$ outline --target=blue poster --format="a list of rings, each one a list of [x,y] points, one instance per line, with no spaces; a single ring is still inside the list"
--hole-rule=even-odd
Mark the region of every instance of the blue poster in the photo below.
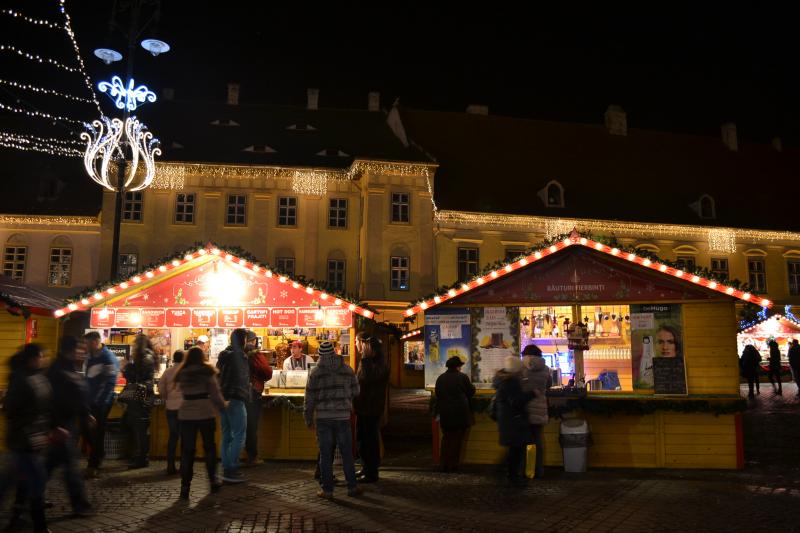
[[[460,308],[444,308],[431,310],[425,313],[424,339],[425,347],[425,381],[426,387],[434,387],[437,377],[446,370],[445,362],[451,357],[457,356],[461,359],[467,369],[471,368],[470,357],[470,314],[468,309]]]

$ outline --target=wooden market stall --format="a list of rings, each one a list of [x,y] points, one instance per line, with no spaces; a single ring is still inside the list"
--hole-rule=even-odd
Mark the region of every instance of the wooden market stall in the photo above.
[[[43,293],[5,275],[0,275],[0,398],[3,396],[8,384],[9,364],[10,357],[24,344],[33,342],[43,345],[53,356],[56,352],[59,334],[59,322],[53,315],[53,311],[61,306],[61,302]],[[5,417],[0,417],[0,450],[5,449]]]
[[[400,355],[392,360],[391,373],[390,377],[392,387],[402,389],[422,389],[424,386],[424,343],[422,337],[422,329],[420,328],[405,333],[400,336]]]
[[[740,330],[737,336],[739,355],[743,352],[745,346],[753,345],[761,355],[763,371],[767,371],[770,351],[768,344],[772,340],[776,341],[780,349],[783,371],[789,371],[788,354],[788,348],[792,341],[796,340],[800,341],[800,323],[791,312],[791,308],[788,305],[787,314],[777,314],[763,319]]]
[[[743,457],[736,333],[735,302],[739,299],[768,307],[772,302],[740,291],[734,286],[683,271],[660,260],[610,246],[573,233],[409,308],[406,316],[424,312],[425,384],[431,390],[448,357],[460,356],[479,393],[473,403],[477,419],[468,436],[464,460],[469,463],[493,463],[501,461],[505,450],[498,445],[496,427],[485,412],[492,394],[491,378],[507,356],[518,355],[528,343],[539,346],[553,374],[554,388],[548,392],[551,420],[545,431],[545,464],[560,465],[562,460],[558,439],[560,418],[581,417],[590,421],[594,444],[589,449],[589,466],[611,467],[742,468]],[[434,456],[438,450],[438,432],[434,432]]]
[[[265,407],[259,430],[259,455],[263,458],[294,459],[312,459],[316,457],[315,434],[304,425],[302,413],[303,395],[308,372],[316,363],[316,352],[320,342],[330,340],[350,365],[354,366],[354,317],[373,318],[373,312],[337,296],[301,283],[211,244],[202,248],[189,250],[162,264],[133,276],[126,280],[85,295],[54,313],[57,317],[81,310],[90,312],[89,328],[99,330],[107,345],[120,356],[122,365],[134,336],[142,331],[151,338],[160,357],[157,375],[169,366],[174,350],[190,348],[202,334],[209,338],[209,361],[215,365],[218,354],[229,344],[230,333],[236,328],[247,328],[258,334],[260,347],[275,371],[264,392]],[[163,406],[156,405],[151,420],[151,454],[156,457],[166,455],[167,429]],[[299,340],[304,344],[303,352],[313,359],[304,369],[284,370],[283,361],[290,356],[288,342]],[[117,406],[111,413],[119,415],[121,407]]]

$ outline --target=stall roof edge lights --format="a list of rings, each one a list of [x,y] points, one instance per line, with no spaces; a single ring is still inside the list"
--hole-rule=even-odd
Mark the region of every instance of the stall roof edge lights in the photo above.
[[[463,294],[535,263],[570,246],[580,246],[634,263],[644,268],[666,276],[671,276],[716,292],[767,308],[772,307],[772,302],[767,299],[716,281],[680,270],[656,260],[647,258],[634,253],[621,253],[619,249],[582,236],[575,230],[567,237],[549,246],[523,257],[502,265],[488,273],[477,276],[473,279],[436,296],[414,304],[405,310],[405,316],[412,316],[453,299]]]
[[[205,245],[178,258],[172,259],[143,273],[137,274],[117,283],[110,283],[102,288],[97,290],[90,296],[86,296],[79,300],[70,302],[52,313],[57,319],[75,311],[86,311],[120,298],[122,291],[135,291],[145,284],[151,285],[169,278],[179,269],[184,270],[193,263],[205,262],[210,258],[216,257],[229,263],[250,271],[255,275],[268,278],[273,276],[272,271],[263,265],[257,264],[223,250],[212,243]],[[375,312],[344,299],[337,297],[333,304],[369,319],[374,319]],[[320,296],[324,301],[329,297],[327,292],[298,282],[288,277],[284,277],[292,286],[296,285],[297,290],[301,290],[311,294]]]

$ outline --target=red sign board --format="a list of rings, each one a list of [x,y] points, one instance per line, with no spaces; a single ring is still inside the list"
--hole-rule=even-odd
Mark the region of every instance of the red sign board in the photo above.
[[[141,309],[142,327],[151,328],[160,328],[165,326],[165,309]]]
[[[352,314],[348,309],[334,308],[325,308],[325,326],[330,327],[344,328],[352,326]]]
[[[113,327],[115,323],[116,310],[112,308],[93,308],[91,311],[90,326],[93,328],[106,328]]]
[[[191,310],[187,309],[180,309],[170,308],[166,310],[166,327],[190,327],[191,323]]]
[[[217,314],[215,309],[211,308],[204,308],[200,309],[192,309],[192,318],[191,322],[193,327],[216,327],[217,319]]]
[[[116,312],[116,318],[115,323],[117,327],[125,328],[126,327],[141,327],[142,323],[142,315],[140,309],[126,308],[118,308]]]
[[[244,310],[244,323],[246,327],[269,327],[270,323],[270,308],[248,308]]]
[[[288,327],[297,327],[297,308],[272,308],[270,314],[270,321],[271,327],[281,328]]]
[[[218,310],[218,317],[217,319],[219,327],[226,328],[235,328],[243,326],[243,313],[241,308],[225,308]]]
[[[319,308],[300,308],[298,311],[298,325],[301,327],[322,327],[324,324],[324,311]]]

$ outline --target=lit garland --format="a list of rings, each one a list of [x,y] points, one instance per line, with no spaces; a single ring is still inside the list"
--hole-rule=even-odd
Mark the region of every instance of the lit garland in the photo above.
[[[736,253],[736,234],[734,230],[728,229],[710,229],[708,232],[708,239],[709,251],[716,252],[722,252],[728,254]]]
[[[705,227],[674,224],[627,222],[593,219],[559,219],[578,230],[596,234],[606,234],[610,233],[634,235],[638,238],[683,238],[691,240],[704,240],[709,238],[709,228]],[[458,211],[440,210],[435,215],[436,222],[444,226],[464,226],[475,230],[480,228],[516,230],[531,232],[543,232],[547,223],[552,217],[482,213]],[[790,241],[800,240],[800,233],[795,232],[728,228],[720,228],[734,233],[736,241],[752,241],[756,242],[785,240]]]
[[[327,193],[327,179],[324,175],[320,176],[312,172],[302,171],[296,171],[291,179],[291,185],[292,191],[298,194],[308,195],[323,196]]]
[[[572,233],[561,235],[527,251],[522,255],[508,262],[497,262],[467,282],[458,282],[450,287],[442,287],[433,297],[427,296],[421,300],[412,304],[405,312],[405,316],[409,317],[433,307],[517,270],[570,246],[583,246],[605,254],[626,259],[643,267],[696,284],[741,300],[767,308],[772,306],[772,302],[767,299],[758,297],[745,290],[737,280],[717,280],[705,270],[696,269],[695,272],[686,272],[681,266],[662,260],[651,254],[623,248],[598,241],[574,231]]]
[[[134,111],[142,104],[149,102],[151,103],[157,100],[155,93],[143,85],[136,87],[133,79],[128,80],[127,87],[119,76],[113,76],[111,82],[100,82],[97,87],[102,93],[108,93],[109,97],[113,99],[117,108],[121,110]]]
[[[787,320],[797,326],[800,326],[800,321],[790,312],[791,304],[784,307],[789,309],[785,315],[777,314],[768,317],[766,308],[757,314],[758,318],[759,319],[747,321],[742,320],[739,324],[739,333],[748,333],[768,320],[773,320],[778,321],[782,320]]]
[[[35,19],[28,17],[24,15],[20,12],[15,11],[11,9],[4,9],[0,10],[0,14],[3,14],[11,16],[15,18],[19,18],[29,23],[39,26],[43,26],[47,27],[51,29],[62,29],[62,26],[58,24],[42,19]]]
[[[65,4],[65,0],[59,0],[60,10],[64,17],[64,28],[73,46],[79,67],[79,70],[84,79],[84,82],[91,95],[93,101],[101,117],[105,116],[100,106],[92,85],[91,80],[86,72],[85,66],[71,26],[71,19],[66,11]]]
[[[24,114],[31,117],[40,118],[50,120],[66,122],[75,124],[84,125],[83,121],[78,120],[63,116],[55,115],[38,111],[31,111],[6,105],[0,102],[0,110],[5,110],[20,114]]]
[[[79,102],[92,103],[92,100],[64,93],[50,89],[42,88],[27,84],[24,84],[8,80],[0,79],[0,84],[7,85],[18,89],[30,91],[42,94],[52,95]]]
[[[551,239],[560,235],[567,234],[575,227],[574,223],[558,218],[560,219],[549,219],[545,221],[544,231],[546,239]]]
[[[10,45],[0,45],[0,51],[8,51],[33,61],[43,64],[49,64],[72,73],[80,73],[79,68],[71,67],[51,58],[44,58],[36,54],[29,53]]]
[[[0,225],[7,226],[28,225],[51,226],[100,226],[100,219],[96,217],[76,216],[62,216],[40,215],[0,215]]]
[[[423,329],[419,328],[404,334],[400,337],[402,341],[416,336],[421,335]]]
[[[71,148],[67,146],[58,146],[50,143],[68,143],[69,141],[54,139],[46,140],[30,135],[0,132],[0,145],[9,148],[14,148],[23,151],[33,151],[47,153],[51,155],[71,157],[82,157],[83,153],[75,148]]]
[[[375,313],[368,305],[357,303],[328,290],[323,284],[319,285],[312,281],[306,281],[302,276],[292,277],[262,264],[238,248],[231,249],[217,246],[210,243],[205,246],[195,246],[169,258],[163,259],[153,265],[149,265],[142,270],[128,277],[119,277],[111,282],[84,291],[73,299],[67,300],[66,306],[53,312],[57,319],[74,311],[87,310],[111,299],[119,298],[120,292],[147,281],[165,277],[174,270],[207,257],[217,256],[253,274],[271,278],[279,274],[279,280],[320,299],[365,318],[374,319]]]

